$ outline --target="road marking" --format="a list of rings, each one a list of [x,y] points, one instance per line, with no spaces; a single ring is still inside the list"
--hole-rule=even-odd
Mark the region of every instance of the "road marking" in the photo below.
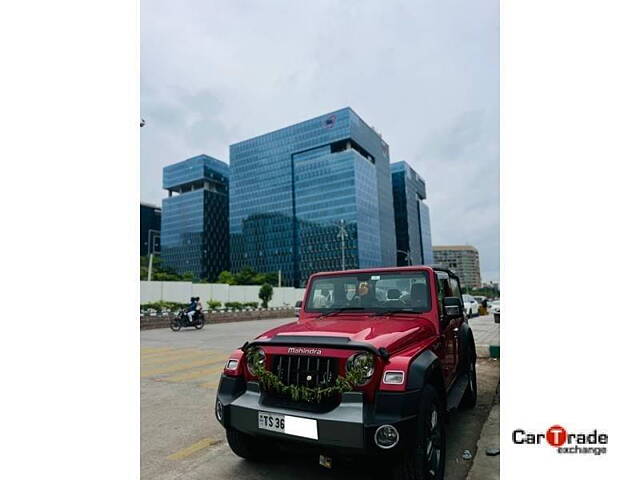
[[[177,364],[165,367],[148,370],[143,370],[141,373],[141,377],[146,377],[170,373],[172,373],[197,367],[201,367],[209,365],[212,365],[228,358],[227,354],[222,355],[217,355],[195,361],[189,363]]]
[[[161,356],[160,355],[149,358],[145,357],[141,358],[141,363],[145,364],[155,364],[162,363],[196,357],[200,356],[204,356],[221,353],[217,351],[191,350],[180,350],[182,351],[171,352]]]
[[[164,381],[171,382],[180,382],[185,380],[189,380],[207,376],[221,373],[224,367],[225,366],[219,366],[219,367],[200,370],[194,372],[186,373],[175,375],[161,379]]]
[[[144,347],[140,350],[144,353],[155,353],[162,352],[174,349],[170,347]]]
[[[219,381],[219,378],[218,380],[211,382],[203,383],[198,385],[199,387],[211,389],[216,389],[218,385]]]
[[[222,442],[222,439],[205,438],[197,442],[192,445],[178,451],[167,457],[167,459],[172,460],[180,460],[185,458],[199,451]]]

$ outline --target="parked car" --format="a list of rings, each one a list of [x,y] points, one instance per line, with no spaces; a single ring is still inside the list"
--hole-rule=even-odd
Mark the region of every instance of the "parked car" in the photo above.
[[[500,323],[500,301],[498,300],[491,303],[490,313],[493,314],[495,323]]]
[[[463,295],[464,307],[465,311],[469,317],[477,316],[479,313],[479,304],[473,296],[466,294]]]
[[[215,416],[225,429],[229,447],[239,456],[253,461],[274,460],[283,451],[312,450],[319,454],[321,465],[330,465],[333,457],[344,455],[365,455],[392,479],[443,479],[446,453],[445,418],[453,409],[475,407],[477,395],[475,341],[465,314],[458,278],[453,272],[439,267],[411,266],[405,267],[320,273],[310,277],[297,321],[267,331],[233,352],[226,363],[219,383],[215,405]]]

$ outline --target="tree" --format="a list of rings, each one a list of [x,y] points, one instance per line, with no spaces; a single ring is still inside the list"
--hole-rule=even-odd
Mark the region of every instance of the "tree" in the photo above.
[[[218,279],[218,283],[222,283],[230,285],[234,285],[236,284],[235,277],[231,272],[227,271],[223,271],[219,274]]]
[[[183,274],[176,273],[173,269],[162,265],[162,259],[158,256],[154,254],[152,266],[152,280],[159,281],[191,281],[197,277],[191,272],[187,272]],[[140,280],[147,280],[148,276],[148,270],[149,256],[140,256]]]
[[[255,278],[257,274],[254,270],[248,267],[245,267],[239,272],[235,274],[235,280],[238,285],[249,285],[254,284]]]
[[[268,308],[268,302],[272,299],[273,295],[273,288],[270,284],[266,283],[265,282],[260,289],[258,297],[262,300],[262,307],[264,308]]]

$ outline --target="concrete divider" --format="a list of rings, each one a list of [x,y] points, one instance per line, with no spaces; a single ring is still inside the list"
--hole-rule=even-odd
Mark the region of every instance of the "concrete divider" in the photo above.
[[[275,308],[273,309],[261,309],[224,312],[218,311],[214,313],[210,312],[205,313],[205,324],[227,323],[232,322],[246,321],[277,318],[295,318],[295,311],[291,308]],[[140,330],[163,328],[168,328],[171,321],[175,316],[175,314],[167,315],[140,315]]]

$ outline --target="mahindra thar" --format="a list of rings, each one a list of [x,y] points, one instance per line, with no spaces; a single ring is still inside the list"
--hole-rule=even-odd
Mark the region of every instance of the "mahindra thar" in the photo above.
[[[464,311],[459,278],[444,267],[411,266],[334,272],[314,274],[309,280],[297,321],[269,330],[232,353],[226,364],[219,384],[215,405],[215,416],[225,429],[229,446],[240,457],[256,461],[269,459],[288,448],[304,448],[319,453],[321,463],[329,467],[332,457],[368,455],[386,469],[390,479],[443,479],[446,442],[444,424],[446,415],[454,409],[476,406],[476,353],[473,335]]]

